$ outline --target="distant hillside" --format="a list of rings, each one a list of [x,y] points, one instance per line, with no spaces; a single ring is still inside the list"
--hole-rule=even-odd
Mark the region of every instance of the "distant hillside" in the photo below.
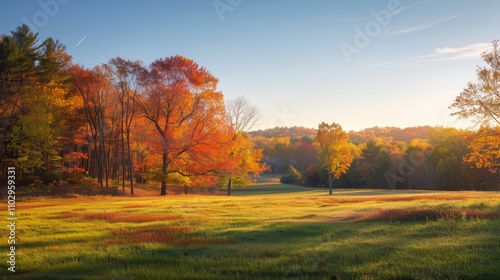
[[[393,127],[377,127],[367,128],[360,131],[349,131],[350,141],[356,145],[370,141],[376,138],[391,138],[395,141],[402,141],[409,144],[412,140],[417,138],[424,139],[428,139],[428,133],[434,127],[428,126],[418,126],[416,127],[409,127],[405,128]],[[255,131],[248,133],[254,136],[258,136],[267,138],[276,137],[281,137],[300,138],[306,136],[310,137],[314,139],[317,133],[316,129],[297,126],[292,127],[278,127]]]
[[[278,127],[267,129],[250,132],[251,135],[269,138],[274,137],[281,137],[300,138],[306,136],[315,138],[316,134],[316,129],[308,128],[300,126],[295,126],[293,127]]]
[[[401,141],[405,142],[409,144],[412,140],[417,138],[424,139],[428,139],[428,132],[434,128],[430,126],[418,126],[416,127],[409,127],[405,128],[393,127],[375,127],[369,128],[356,132],[352,131],[348,132],[351,142],[357,145],[358,144],[367,142],[375,139],[376,138],[392,138],[393,141]]]

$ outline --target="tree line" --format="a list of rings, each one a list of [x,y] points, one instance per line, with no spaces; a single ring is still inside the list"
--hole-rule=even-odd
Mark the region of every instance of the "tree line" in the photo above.
[[[24,25],[0,38],[0,168],[4,177],[9,166],[16,166],[20,177],[27,186],[51,185],[60,189],[66,187],[61,182],[74,182],[87,177],[94,178],[98,188],[103,190],[121,185],[123,192],[134,193],[134,184],[156,182],[161,183],[160,194],[166,195],[168,185],[202,188],[213,186],[227,188],[229,196],[232,187],[250,184],[252,177],[248,175],[264,172],[288,173],[281,180],[285,183],[297,183],[316,186],[363,188],[474,190],[495,190],[499,187],[500,151],[500,64],[497,41],[493,42],[491,50],[482,54],[487,66],[478,68],[478,81],[469,83],[450,107],[458,118],[470,118],[478,127],[467,130],[441,127],[383,128],[376,127],[357,132],[344,132],[338,123],[321,123],[317,129],[295,127],[253,131],[263,113],[243,97],[227,100],[217,88],[218,80],[205,68],[180,55],[157,59],[149,65],[117,57],[91,69],[75,64],[63,44],[51,38],[39,41],[38,35]]]
[[[409,143],[395,140],[391,137],[377,137],[372,134],[365,134],[365,140],[356,142],[360,139],[349,135],[359,136],[360,132],[349,132],[336,141],[345,141],[339,144],[334,143],[333,147],[326,147],[316,136],[298,137],[268,137],[255,136],[251,138],[256,147],[263,150],[263,161],[271,167],[272,172],[287,174],[281,179],[285,183],[299,183],[310,186],[329,186],[328,170],[327,163],[332,160],[329,155],[336,154],[335,149],[344,146],[344,151],[352,160],[344,165],[344,170],[333,183],[333,187],[351,188],[427,189],[438,190],[497,190],[500,182],[498,171],[500,163],[498,152],[500,128],[484,128],[473,131],[453,128],[434,127],[429,130],[426,138],[412,138]],[[316,133],[322,131],[321,127]]]
[[[253,127],[260,117],[260,111],[243,97],[225,101],[222,93],[217,90],[218,79],[205,68],[182,56],[174,56],[158,59],[149,65],[117,57],[93,68],[88,68],[73,63],[63,44],[51,38],[39,42],[38,33],[33,33],[27,25],[22,25],[8,35],[2,35],[0,43],[0,78],[1,82],[0,103],[0,164],[3,171],[9,166],[16,166],[20,177],[26,179],[27,184],[53,184],[77,177],[89,176],[96,179],[100,188],[105,189],[120,182],[124,192],[126,187],[134,194],[134,182],[156,181],[161,183],[161,195],[167,194],[167,185],[200,186],[217,183],[225,179],[229,194],[233,177],[249,179],[248,173],[258,174],[266,169],[266,165],[260,163],[261,153],[248,139],[246,132]]]
[[[287,172],[281,179],[282,183],[301,183],[312,186],[329,186],[331,195],[332,186],[354,188],[422,189],[441,190],[500,190],[500,52],[497,39],[492,44],[492,48],[481,55],[487,65],[477,68],[478,81],[469,83],[450,106],[453,115],[461,119],[469,119],[474,126],[469,129],[462,129],[426,126],[401,129],[392,127],[381,128],[377,127],[346,133],[338,123],[329,124],[324,122],[319,125],[314,136],[312,129],[294,127],[290,128],[275,128],[254,133],[252,141],[264,152],[263,161],[268,163],[276,173]]]

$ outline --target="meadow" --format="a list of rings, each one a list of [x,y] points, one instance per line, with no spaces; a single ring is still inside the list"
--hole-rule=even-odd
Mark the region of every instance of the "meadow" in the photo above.
[[[333,195],[328,195],[326,189],[317,189],[291,185],[282,185],[264,181],[241,190],[236,190],[231,197],[224,196],[224,189],[217,195],[177,195],[137,197],[85,196],[73,198],[27,198],[17,204],[16,278],[11,276],[5,261],[0,262],[2,279],[295,279],[497,279],[500,274],[500,194],[496,192],[449,192],[370,190],[335,190]],[[8,232],[2,229],[1,238],[6,240]]]

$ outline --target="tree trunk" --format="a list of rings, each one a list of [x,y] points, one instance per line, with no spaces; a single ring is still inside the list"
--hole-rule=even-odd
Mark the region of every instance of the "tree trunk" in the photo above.
[[[80,167],[79,162],[79,143],[77,143],[76,146],[76,168],[79,168]],[[77,172],[78,175],[80,173],[78,169]]]
[[[105,141],[104,132],[105,134],[104,125],[104,112],[103,112],[99,115],[101,116],[99,120],[100,138],[101,153],[102,171],[101,180],[105,179],[105,185],[107,189],[109,187],[108,176],[108,169],[106,151],[105,145]]]
[[[189,186],[188,185],[184,185],[185,196],[186,195],[189,193]]]
[[[228,181],[228,196],[232,195],[231,194],[231,185],[232,181],[231,176]]]
[[[134,194],[133,172],[133,168],[131,156],[130,143],[130,131],[127,131],[127,150],[129,165],[129,176],[130,180],[131,194]]]
[[[124,133],[124,108],[123,99],[121,102],[121,134],[122,152],[122,169],[123,173],[122,184],[123,193],[125,193],[125,152]],[[133,190],[132,193],[133,195]]]
[[[329,193],[331,196],[332,192],[332,173],[330,172],[328,173],[329,183]]]
[[[167,156],[165,151],[164,150],[163,156],[162,173],[161,191],[161,196],[166,195],[166,180],[165,176],[166,174]]]
[[[102,170],[103,170],[102,166],[101,157],[102,151],[101,149],[97,149],[97,134],[94,138],[94,149],[96,157],[97,166],[98,170],[97,171],[98,177],[98,181],[100,184],[100,188],[103,188],[103,174]]]
[[[102,147],[103,153],[102,157],[103,163],[103,170],[105,178],[105,187],[107,188],[109,187],[108,176],[108,166],[106,157],[106,151],[105,147],[104,138],[105,137],[101,136],[102,138]]]
[[[88,142],[88,146],[87,163],[87,171],[89,176],[91,176],[91,160],[90,162],[91,156],[91,144],[89,140]]]
[[[125,176],[126,171],[125,166],[125,150],[124,145],[123,132],[122,135],[122,189],[125,194],[125,180],[126,174]]]

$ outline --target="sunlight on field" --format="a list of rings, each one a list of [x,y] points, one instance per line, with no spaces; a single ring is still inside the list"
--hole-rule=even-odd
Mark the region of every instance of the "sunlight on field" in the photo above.
[[[325,190],[316,189],[301,192],[231,197],[221,196],[113,197],[86,197],[71,199],[40,199],[19,203],[18,264],[21,279],[123,279],[156,279],[194,279],[202,277],[213,279],[290,279],[296,277],[308,277],[312,279],[343,279],[368,277],[372,279],[402,278],[437,279],[463,278],[494,279],[500,272],[499,238],[500,219],[477,218],[465,215],[448,216],[408,221],[358,221],[376,209],[402,209],[411,214],[414,209],[457,210],[471,209],[478,213],[500,212],[500,193],[466,192],[440,193],[408,191],[358,190],[336,190],[333,196],[325,195]],[[6,265],[2,263],[2,271],[6,271]]]

